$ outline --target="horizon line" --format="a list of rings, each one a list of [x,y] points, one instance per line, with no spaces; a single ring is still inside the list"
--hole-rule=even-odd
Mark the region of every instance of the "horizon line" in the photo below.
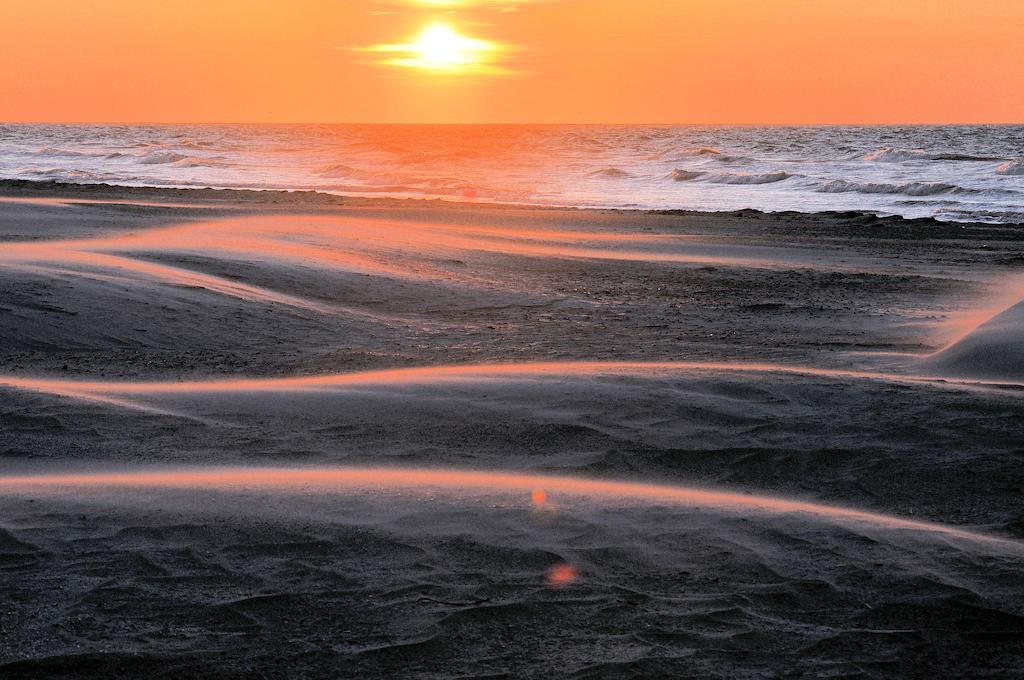
[[[877,127],[947,127],[970,126],[1024,126],[1024,119],[1017,121],[1010,121],[882,122],[653,122],[584,122],[550,121],[546,122],[532,121],[504,122],[497,121],[479,122],[458,121],[452,122],[410,121],[400,122],[336,121],[130,121],[105,120],[0,120],[0,125],[94,125],[111,126],[115,125],[144,127],[151,126],[354,126],[533,126],[594,126],[617,127],[661,126],[666,127]]]

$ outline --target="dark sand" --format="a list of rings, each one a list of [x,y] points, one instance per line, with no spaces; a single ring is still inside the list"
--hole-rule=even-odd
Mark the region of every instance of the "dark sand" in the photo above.
[[[346,199],[306,194],[68,187],[8,181],[0,189],[0,363],[0,678],[643,677],[1020,677],[1024,672],[1024,239],[1024,227],[878,218],[859,214],[635,213]],[[644,482],[708,491],[603,490],[562,478]],[[486,479],[419,476],[394,470],[482,470]],[[331,475],[348,468],[389,469],[345,482]],[[266,468],[258,483],[243,473]]]

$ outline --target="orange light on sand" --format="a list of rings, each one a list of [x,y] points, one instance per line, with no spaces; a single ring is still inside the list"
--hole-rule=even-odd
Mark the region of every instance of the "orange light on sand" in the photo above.
[[[119,399],[127,394],[145,397],[193,393],[290,392],[318,392],[350,388],[395,385],[419,385],[424,386],[483,381],[494,378],[532,380],[561,379],[567,376],[648,375],[694,372],[758,373],[843,379],[873,380],[886,383],[919,385],[927,384],[936,388],[958,391],[987,391],[1007,386],[1020,388],[1024,384],[1011,381],[988,381],[785,365],[735,362],[674,362],[583,361],[579,362],[531,362],[437,366],[378,370],[348,373],[278,378],[233,378],[218,380],[174,381],[160,382],[124,381],[120,382],[28,377],[0,374],[0,386],[117,404],[126,407],[152,410],[151,406]]]
[[[1011,552],[1016,555],[1024,554],[1024,543],[960,528],[866,511],[797,500],[727,491],[628,481],[453,469],[349,468],[267,468],[233,467],[83,473],[0,475],[0,494],[55,492],[62,494],[73,488],[79,495],[89,489],[114,489],[118,488],[212,490],[259,490],[270,493],[342,493],[352,490],[417,490],[444,491],[457,495],[469,490],[517,494],[539,488],[553,489],[561,494],[623,502],[670,504],[733,513],[765,513],[771,515],[804,515],[824,522],[918,532],[981,544]]]
[[[495,74],[509,72],[497,64],[505,48],[496,42],[462,35],[449,25],[438,22],[429,25],[409,43],[373,45],[362,50],[386,55],[379,63],[390,66],[415,69],[430,72],[454,74]]]
[[[546,580],[549,587],[559,587],[568,585],[577,580],[579,576],[578,570],[573,565],[566,563],[562,563],[551,568],[548,572]]]
[[[1011,282],[1007,282],[990,301],[981,308],[950,315],[950,319],[939,326],[939,339],[942,343],[941,347],[929,356],[934,356],[940,354],[978,330],[983,326],[994,321],[1001,315],[1016,306],[1024,297],[1024,279],[1019,278]]]

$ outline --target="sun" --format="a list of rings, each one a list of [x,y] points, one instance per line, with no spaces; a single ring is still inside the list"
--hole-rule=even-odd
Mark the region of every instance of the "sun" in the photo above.
[[[497,64],[502,48],[499,43],[463,35],[446,23],[437,22],[428,25],[409,42],[398,44],[383,44],[370,47],[366,51],[391,55],[380,62],[386,65],[410,68],[441,73],[499,73],[503,71]]]
[[[478,53],[486,50],[486,43],[460,35],[448,25],[437,23],[427,27],[412,44],[413,49],[418,53],[420,62],[429,67],[440,69],[450,69],[474,62]]]

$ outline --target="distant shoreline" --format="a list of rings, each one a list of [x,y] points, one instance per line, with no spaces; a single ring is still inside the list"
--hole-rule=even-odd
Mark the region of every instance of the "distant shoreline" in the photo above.
[[[142,188],[266,192],[279,200],[295,201],[293,194],[321,193],[362,200],[415,199],[460,203],[631,211],[733,212],[748,209],[770,212],[826,213],[836,211],[965,223],[1024,224],[1024,127],[791,127],[783,128],[639,126],[235,126],[13,126],[6,126],[0,157],[0,178],[53,185],[118,185],[126,191]]]
[[[0,198],[76,198],[122,200],[126,198],[151,200],[221,202],[266,207],[297,208],[303,207],[318,208],[368,206],[392,207],[434,206],[455,210],[462,209],[560,211],[645,215],[666,215],[717,218],[804,220],[852,221],[872,226],[894,226],[950,228],[990,228],[1009,229],[1020,228],[1024,236],[1024,225],[1011,223],[962,222],[944,221],[929,217],[907,218],[896,215],[882,215],[869,211],[847,210],[806,212],[792,211],[769,211],[751,208],[737,210],[717,211],[628,208],[598,208],[457,200],[428,197],[371,197],[336,194],[313,190],[250,189],[205,187],[183,188],[132,186],[103,183],[75,183],[44,180],[0,179]]]

